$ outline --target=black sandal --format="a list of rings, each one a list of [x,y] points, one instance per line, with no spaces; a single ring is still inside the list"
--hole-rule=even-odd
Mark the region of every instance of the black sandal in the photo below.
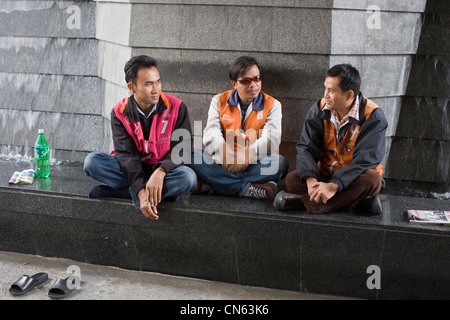
[[[44,283],[48,278],[48,274],[46,273],[38,273],[30,277],[30,276],[26,275],[22,275],[15,283],[10,286],[9,292],[11,295],[20,296],[25,294],[38,285]]]
[[[63,279],[58,278],[54,283],[48,293],[49,298],[59,299],[67,297],[74,289],[75,287],[75,281],[79,278],[76,276],[70,276],[69,278]]]

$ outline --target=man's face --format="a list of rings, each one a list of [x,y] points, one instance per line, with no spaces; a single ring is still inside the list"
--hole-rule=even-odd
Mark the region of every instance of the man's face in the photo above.
[[[135,99],[141,108],[147,108],[154,105],[158,103],[159,101],[161,90],[161,84],[160,75],[158,69],[154,67],[150,68],[145,68],[139,69],[137,77],[135,83],[131,83],[131,89],[129,84],[130,91],[133,91]]]
[[[246,70],[242,76],[238,77],[237,81],[231,81],[234,88],[237,89],[240,100],[244,103],[251,103],[258,95],[261,91],[261,82],[260,73],[259,69],[257,65],[253,65]]]
[[[351,91],[344,92],[339,86],[340,81],[339,77],[327,77],[324,84],[325,88],[324,97],[326,101],[327,106],[332,110],[341,110],[348,107],[353,101],[353,95]]]

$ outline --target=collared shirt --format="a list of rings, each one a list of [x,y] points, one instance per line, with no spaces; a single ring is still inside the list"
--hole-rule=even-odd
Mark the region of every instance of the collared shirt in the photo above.
[[[241,120],[243,125],[245,121],[245,118],[247,110],[251,103],[245,104],[241,101],[239,99],[239,103],[241,114]]]
[[[157,105],[158,104],[155,104],[152,109],[148,116],[146,116],[142,110],[141,111],[140,107],[137,108],[138,112],[145,118],[147,119],[156,111]]]
[[[251,104],[252,108],[251,110],[253,110],[260,111],[264,109],[264,100],[261,91],[258,95],[251,103],[247,104],[242,103],[240,100],[237,89],[235,89],[230,96],[227,102],[230,106],[239,106],[241,113],[242,128],[244,126],[248,109]]]
[[[264,99],[262,93],[260,92],[256,98],[251,102],[252,106],[252,110],[260,111],[264,109]],[[238,91],[235,89],[230,96],[227,102],[230,106],[238,106],[239,102],[239,100]]]
[[[329,109],[327,105],[324,106],[323,110],[330,110],[331,112],[331,116],[330,120],[333,124],[336,130],[338,136],[338,134],[341,128],[345,126],[348,122],[350,117],[354,118],[355,120],[359,121],[359,100],[360,102],[359,96],[357,96],[353,105],[349,112],[343,117],[341,121],[339,121],[339,119],[337,111]]]

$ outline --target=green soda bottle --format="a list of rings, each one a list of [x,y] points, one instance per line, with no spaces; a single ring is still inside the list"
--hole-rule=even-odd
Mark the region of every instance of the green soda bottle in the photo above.
[[[50,155],[48,142],[44,136],[44,130],[39,128],[39,135],[36,142],[34,147],[35,149],[35,172],[36,178],[47,178],[50,173]]]

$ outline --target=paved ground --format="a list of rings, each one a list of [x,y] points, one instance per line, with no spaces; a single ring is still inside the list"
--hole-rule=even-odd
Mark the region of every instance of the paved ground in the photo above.
[[[70,274],[66,272],[69,266],[75,265],[80,268],[81,282],[80,288],[74,290],[66,300],[215,300],[341,300],[345,298],[255,287],[242,286],[238,285],[151,273],[126,270],[113,267],[93,265],[64,259],[46,258],[38,256],[6,252],[0,252],[0,300],[49,300],[48,291],[57,278],[67,278]],[[50,278],[43,284],[38,286],[24,296],[16,297],[9,294],[9,288],[22,274],[31,275],[45,271]]]

